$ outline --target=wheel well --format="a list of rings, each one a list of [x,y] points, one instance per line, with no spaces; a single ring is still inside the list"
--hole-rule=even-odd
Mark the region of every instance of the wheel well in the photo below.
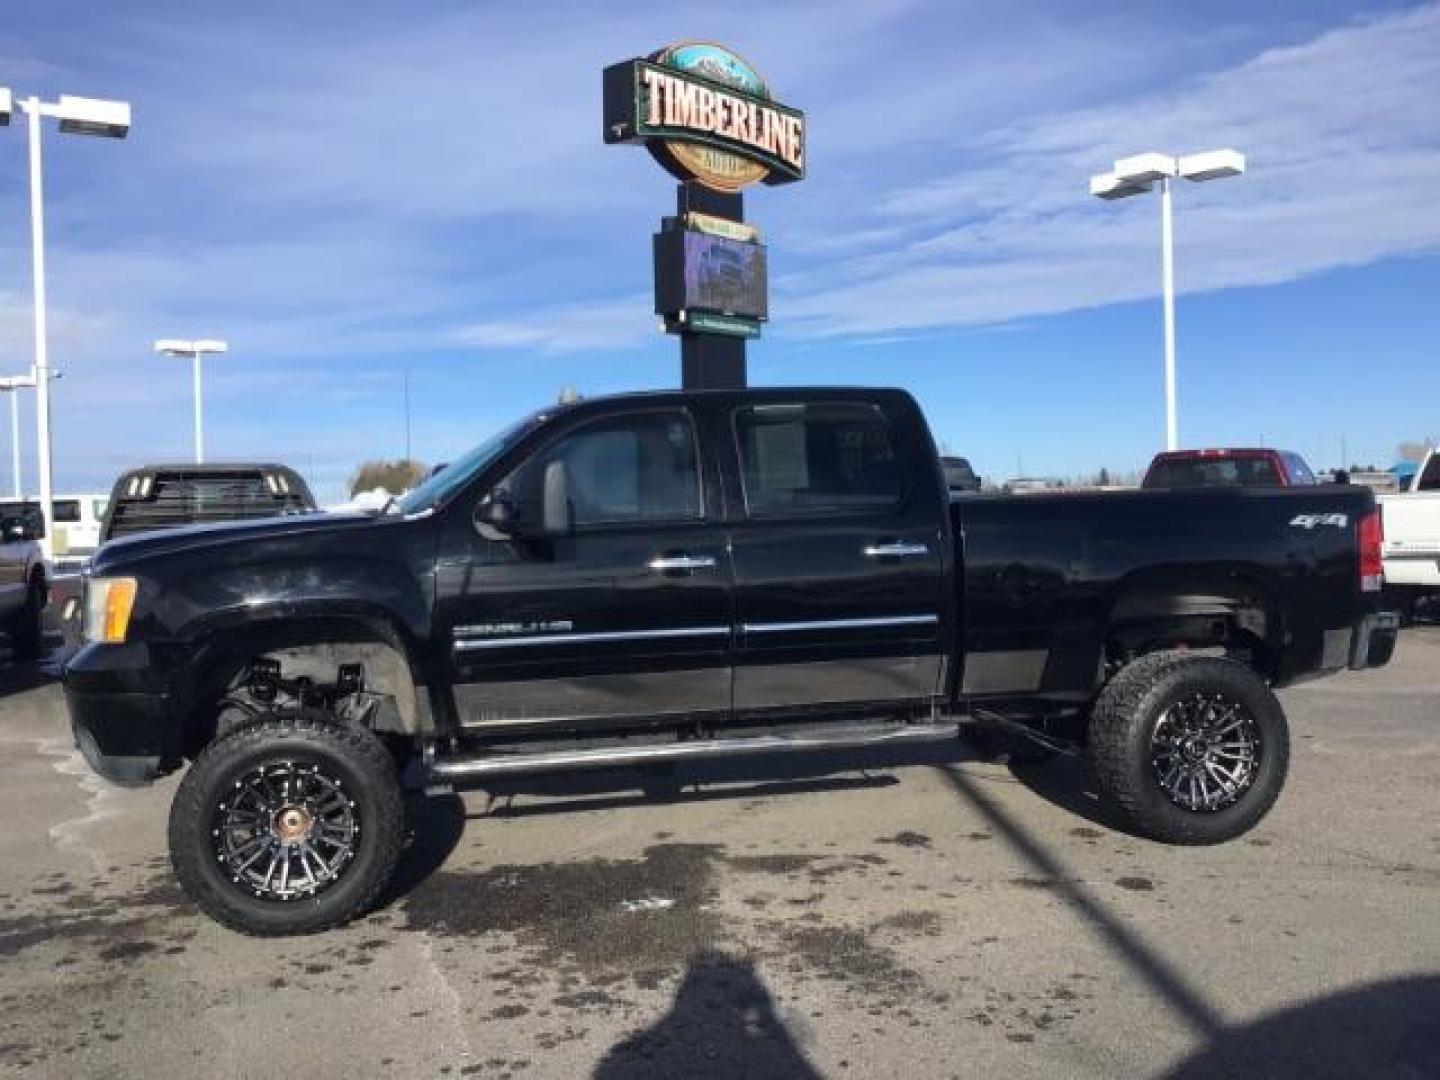
[[[254,661],[261,658],[277,661],[286,679],[304,678],[321,687],[335,684],[341,666],[358,664],[363,668],[365,692],[382,699],[367,723],[375,731],[414,737],[434,729],[421,677],[404,642],[392,628],[371,620],[318,618],[276,621],[249,626],[214,636],[203,649],[203,659],[193,674],[189,696],[192,703],[186,735],[186,756],[190,756],[214,737],[224,700],[238,690]]]
[[[1160,650],[1178,648],[1214,650],[1245,662],[1266,678],[1274,678],[1277,668],[1282,628],[1278,604],[1261,587],[1231,577],[1224,580],[1200,579],[1178,582],[1138,582],[1124,590],[1113,605],[1106,641],[1104,661],[1108,668]]]

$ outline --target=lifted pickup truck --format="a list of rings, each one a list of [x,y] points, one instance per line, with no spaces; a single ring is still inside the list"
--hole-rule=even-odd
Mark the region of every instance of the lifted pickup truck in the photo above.
[[[1372,494],[1348,486],[949,499],[935,447],[915,401],[897,390],[772,389],[635,395],[583,401],[536,413],[483,444],[380,513],[306,516],[142,535],[108,544],[96,555],[86,589],[86,642],[64,674],[76,740],[96,771],[121,783],[144,782],[191,761],[172,804],[169,839],[174,870],[191,897],[223,924],[260,935],[307,932],[338,924],[371,903],[390,875],[402,846],[404,785],[441,789],[530,773],[647,765],[712,757],[950,738],[979,727],[1047,750],[1085,743],[1103,787],[1143,833],[1175,843],[1217,843],[1250,829],[1277,800],[1288,766],[1287,722],[1271,688],[1337,670],[1385,664],[1395,643],[1394,621],[1379,613],[1380,537]]]

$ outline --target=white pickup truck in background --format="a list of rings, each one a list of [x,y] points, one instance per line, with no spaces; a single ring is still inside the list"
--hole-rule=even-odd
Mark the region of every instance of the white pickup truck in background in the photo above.
[[[1408,620],[1422,599],[1440,595],[1440,451],[1432,449],[1415,474],[1407,490],[1379,497],[1383,517],[1385,589],[1393,604]]]

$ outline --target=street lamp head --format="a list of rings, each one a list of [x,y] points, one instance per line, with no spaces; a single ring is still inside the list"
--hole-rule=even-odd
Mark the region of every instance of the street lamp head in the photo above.
[[[0,126],[9,126],[14,107],[12,91],[7,87],[0,87]]]
[[[1090,179],[1089,189],[1092,196],[1108,200],[1114,200],[1144,193],[1152,189],[1150,183],[1137,183],[1121,181],[1113,172],[1094,176]]]
[[[156,353],[189,358],[198,355],[228,353],[228,343],[222,340],[210,339],[193,340],[173,339],[160,339],[153,344]]]
[[[128,102],[65,95],[61,95],[58,103],[49,113],[58,119],[61,132],[116,138],[125,138],[131,125],[131,108]]]
[[[1115,160],[1114,175],[1119,182],[1127,184],[1149,184],[1159,180],[1174,177],[1177,172],[1177,162],[1173,156],[1156,152],[1150,152]]]
[[[1240,175],[1244,173],[1246,166],[1245,155],[1233,149],[1222,149],[1183,156],[1178,160],[1179,175],[1193,181],[1203,181]]]

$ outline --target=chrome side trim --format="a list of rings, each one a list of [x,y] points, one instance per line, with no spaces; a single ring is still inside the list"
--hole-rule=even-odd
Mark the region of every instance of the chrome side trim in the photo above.
[[[1040,686],[1049,651],[1041,650],[1006,650],[971,652],[963,657],[963,675],[961,693],[966,694],[1037,691]]]
[[[928,546],[922,543],[900,542],[867,545],[861,551],[866,557],[875,558],[908,557],[924,556],[928,554]]]
[[[646,565],[653,571],[659,572],[676,571],[691,571],[699,569],[713,569],[716,565],[716,559],[711,556],[697,556],[682,555],[678,556],[658,556],[650,560]]]
[[[631,641],[702,637],[729,635],[730,627],[703,626],[644,630],[554,634],[455,640],[453,647],[455,651],[523,646]]]
[[[938,624],[940,618],[935,614],[917,615],[781,622],[745,623],[741,628],[744,633],[761,633],[784,632],[818,629],[822,630],[837,629],[859,629]]]

